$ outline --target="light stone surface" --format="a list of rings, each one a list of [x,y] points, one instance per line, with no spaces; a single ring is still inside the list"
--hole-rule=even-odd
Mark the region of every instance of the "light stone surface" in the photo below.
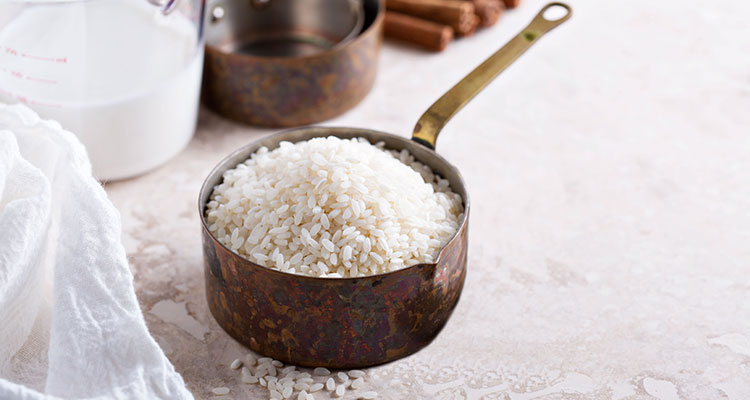
[[[461,170],[473,199],[468,278],[461,301],[447,327],[429,347],[413,356],[372,370],[363,390],[375,390],[385,399],[750,399],[750,22],[750,7],[746,1],[572,0],[575,17],[538,43],[446,126],[437,150]],[[105,185],[111,198],[123,215],[124,241],[135,277],[136,288],[149,328],[197,398],[212,398],[212,387],[230,387],[228,398],[262,398],[266,392],[257,386],[242,385],[229,363],[247,352],[220,329],[206,309],[197,209],[198,188],[214,164],[234,149],[272,131],[243,127],[202,109],[197,135],[187,150],[161,168],[139,178]],[[376,88],[355,110],[325,124],[371,127],[407,136],[420,114],[449,87],[522,28],[545,2],[526,0],[518,10],[507,12],[498,26],[455,43],[442,54],[429,54],[392,44],[384,46]]]

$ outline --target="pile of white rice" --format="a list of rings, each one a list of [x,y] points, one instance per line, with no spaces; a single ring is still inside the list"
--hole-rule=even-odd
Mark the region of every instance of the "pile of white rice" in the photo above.
[[[243,163],[224,173],[222,183],[215,187],[207,206],[206,217],[210,232],[224,245],[247,259],[270,268],[303,275],[334,278],[363,276],[393,271],[415,264],[434,261],[439,251],[455,233],[463,216],[462,196],[451,192],[448,181],[437,176],[405,150],[400,152],[384,150],[382,142],[375,146],[363,139],[345,139],[326,137],[295,143],[284,142],[276,149],[261,148]]]

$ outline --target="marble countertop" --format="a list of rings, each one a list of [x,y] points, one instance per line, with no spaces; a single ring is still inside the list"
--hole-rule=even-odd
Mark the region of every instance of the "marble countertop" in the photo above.
[[[415,355],[369,371],[368,389],[377,390],[383,399],[750,399],[750,31],[748,2],[732,1],[570,0],[576,13],[570,21],[544,38],[450,122],[439,139],[438,151],[462,171],[473,199],[468,275],[462,298],[446,328],[430,346]],[[272,131],[238,126],[202,108],[197,134],[186,150],[163,167],[133,180],[106,184],[108,194],[122,214],[124,242],[135,278],[135,286],[148,326],[197,399],[210,398],[212,387],[227,386],[233,391],[226,398],[262,398],[266,393],[257,386],[241,385],[228,363],[247,352],[220,329],[208,312],[205,299],[197,206],[198,189],[211,167],[232,150]],[[392,44],[384,45],[376,87],[362,104],[326,125],[371,127],[408,136],[417,118],[435,99],[524,26],[545,2],[526,0],[520,9],[508,12],[497,26],[455,43],[441,54],[431,54]]]

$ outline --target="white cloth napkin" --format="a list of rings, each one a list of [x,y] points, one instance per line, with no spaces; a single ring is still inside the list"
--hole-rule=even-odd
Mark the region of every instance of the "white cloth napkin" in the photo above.
[[[0,399],[38,399],[47,398],[86,399],[193,399],[181,377],[174,369],[148,331],[134,292],[132,277],[120,238],[121,227],[119,215],[91,174],[91,168],[85,150],[73,134],[65,131],[55,122],[41,120],[33,111],[21,105],[10,106],[0,103]]]

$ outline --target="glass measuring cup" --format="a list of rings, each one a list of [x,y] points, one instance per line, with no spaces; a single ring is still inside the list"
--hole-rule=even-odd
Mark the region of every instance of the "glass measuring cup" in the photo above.
[[[195,130],[203,60],[203,26],[204,0],[112,0],[0,0],[0,102],[26,104],[45,118],[57,120],[66,129],[76,134],[87,148],[95,175],[101,179],[120,179],[140,174],[161,164],[179,152],[189,141]]]

